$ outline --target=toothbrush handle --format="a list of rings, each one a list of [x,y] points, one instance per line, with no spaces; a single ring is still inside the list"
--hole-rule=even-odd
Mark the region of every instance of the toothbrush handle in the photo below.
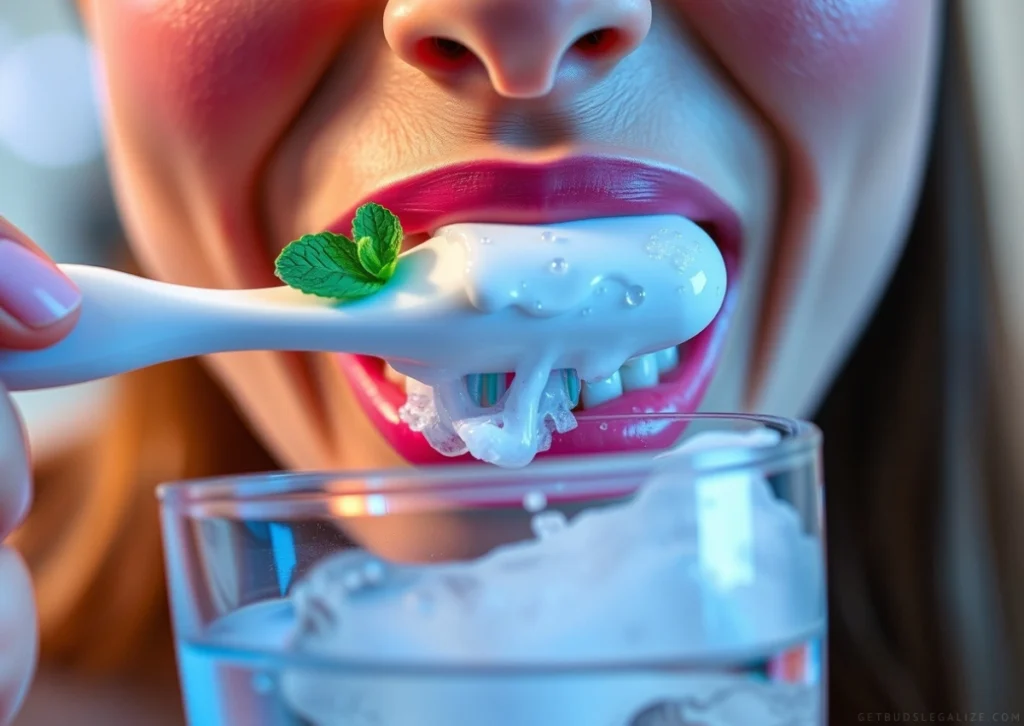
[[[83,299],[79,322],[68,336],[51,347],[36,351],[0,351],[0,380],[9,391],[20,391],[64,386],[107,377],[167,361],[202,354],[210,344],[211,326],[201,315],[202,306],[195,303],[224,291],[199,290],[160,283],[105,268],[79,265],[62,265],[61,269],[80,287]]]

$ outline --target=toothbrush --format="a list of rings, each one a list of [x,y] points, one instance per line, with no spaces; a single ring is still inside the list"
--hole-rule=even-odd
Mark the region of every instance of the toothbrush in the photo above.
[[[442,266],[430,264],[428,254],[405,254],[405,264],[386,289],[371,298],[345,303],[314,297],[288,287],[240,290],[204,289],[164,283],[105,268],[83,265],[60,265],[61,270],[79,287],[83,299],[79,321],[67,338],[41,351],[0,351],[0,381],[11,391],[45,389],[100,379],[173,360],[216,353],[255,350],[304,351],[339,351],[372,354],[396,353],[394,339],[417,337],[414,328],[426,318],[443,318],[465,308],[464,295]]]
[[[482,275],[467,246],[442,233],[402,255],[396,273],[383,289],[370,296],[342,304],[285,287],[245,290],[212,290],[163,283],[99,267],[66,265],[60,267],[79,287],[83,296],[80,319],[70,334],[53,346],[39,351],[0,351],[0,381],[11,391],[51,388],[94,380],[177,359],[234,351],[344,352],[385,358],[398,372],[430,384],[489,371],[515,371],[526,353],[544,356],[554,368],[577,372],[580,380],[605,378],[628,358],[672,347],[693,337],[710,324],[724,302],[725,266],[711,239],[697,237],[701,262],[687,271],[711,282],[680,286],[676,274],[662,262],[641,252],[651,229],[693,223],[655,218],[597,220],[563,226],[575,235],[565,250],[579,249],[579,260],[596,245],[606,245],[608,253],[588,257],[619,270],[626,264],[647,286],[647,303],[627,305],[630,286],[597,275],[594,289],[580,288],[579,299],[559,314],[528,312],[507,302],[494,304],[509,288],[504,272],[519,269],[539,286],[542,282],[561,294],[563,276],[549,271],[550,245],[523,243],[523,228],[494,225],[454,225],[448,230],[494,237],[487,250],[504,251],[512,262],[491,266],[501,274],[492,278]],[[623,235],[631,236],[640,251],[625,256]],[[572,391],[579,380],[566,381]]]

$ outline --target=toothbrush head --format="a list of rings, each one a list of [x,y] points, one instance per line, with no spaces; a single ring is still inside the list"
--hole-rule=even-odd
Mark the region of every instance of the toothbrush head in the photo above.
[[[696,336],[714,320],[724,301],[727,284],[726,263],[714,242],[700,226],[680,216],[658,216],[586,220],[547,227],[476,223],[451,225],[404,256],[391,306],[402,313],[392,317],[393,356],[385,356],[399,372],[428,382],[487,371],[515,371],[526,359],[546,361],[553,368],[576,370],[582,379],[591,380],[609,375],[630,358],[675,346]]]

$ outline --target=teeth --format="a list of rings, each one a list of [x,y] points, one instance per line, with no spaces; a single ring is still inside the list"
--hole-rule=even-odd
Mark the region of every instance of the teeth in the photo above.
[[[650,354],[642,355],[628,361],[608,379],[591,383],[581,382],[575,370],[560,370],[565,388],[574,408],[581,403],[583,408],[592,408],[614,399],[627,392],[649,388],[659,385],[660,374],[667,373],[679,365],[679,351],[674,347]],[[496,405],[509,389],[513,373],[489,373],[466,376],[465,381],[470,398],[479,406],[484,408]],[[406,378],[386,365],[385,377],[403,386]]]
[[[658,368],[658,373],[664,373],[670,371],[677,367],[679,363],[679,353],[677,347],[671,347],[659,351],[652,355],[656,357]]]
[[[478,406],[489,407],[497,404],[508,389],[511,375],[504,373],[490,373],[488,374],[474,374],[466,377],[467,389],[471,398]]]
[[[590,383],[582,382],[582,400],[584,408],[592,408],[608,401],[615,399],[623,394],[623,383],[620,374],[617,370],[612,376],[602,381]]]
[[[406,376],[398,372],[388,364],[385,363],[384,370],[384,378],[388,381],[404,389],[406,385],[407,380]]]
[[[626,362],[619,371],[621,378],[623,390],[627,392],[656,386],[659,381],[659,372],[657,354],[647,354]]]

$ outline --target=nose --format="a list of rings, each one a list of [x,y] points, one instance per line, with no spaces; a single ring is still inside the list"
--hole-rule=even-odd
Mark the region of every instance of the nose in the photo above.
[[[651,27],[651,0],[389,0],[385,13],[384,30],[388,43],[403,60],[433,77],[455,79],[483,68],[495,92],[507,98],[539,98],[552,92],[561,79],[586,82],[598,80],[640,44]]]

